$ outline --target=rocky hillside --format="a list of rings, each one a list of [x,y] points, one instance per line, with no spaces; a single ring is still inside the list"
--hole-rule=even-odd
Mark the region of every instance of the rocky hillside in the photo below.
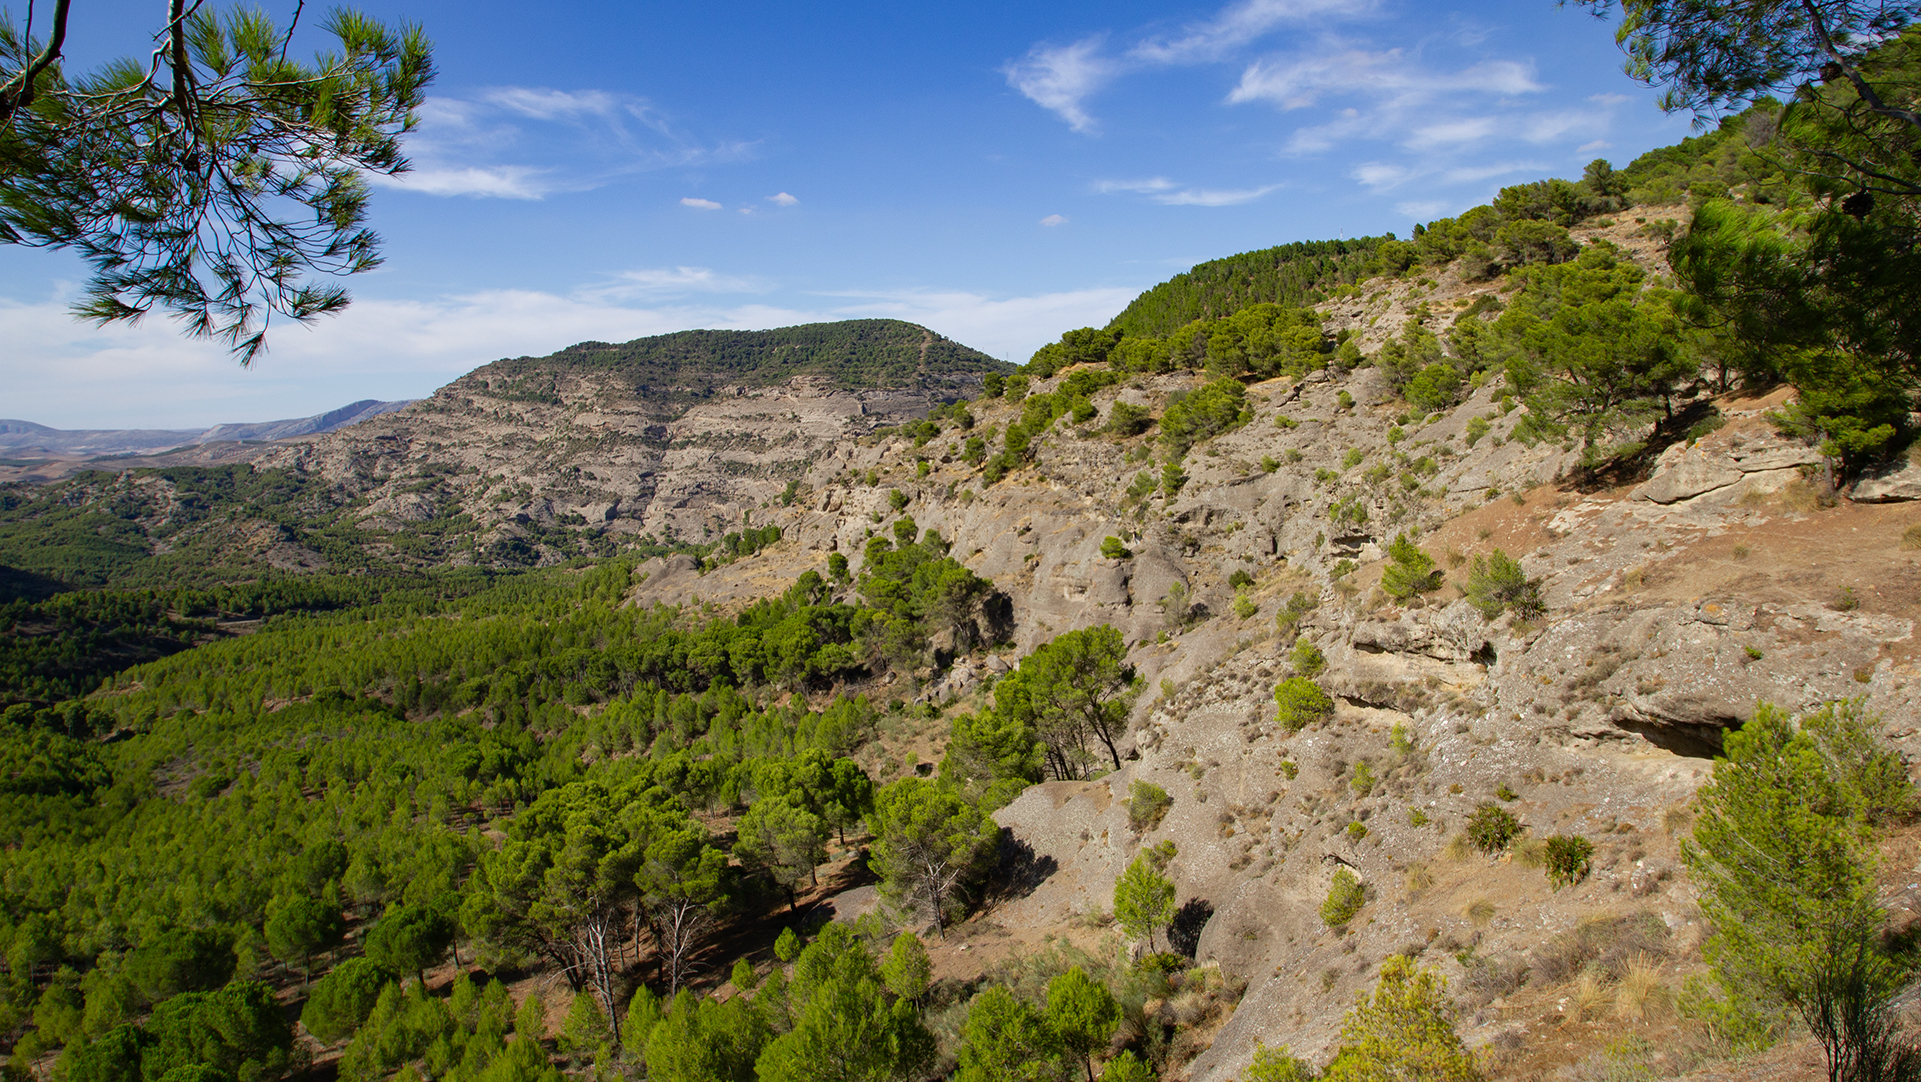
[[[921,445],[908,433],[825,444],[802,475],[804,500],[756,513],[786,533],[773,549],[701,576],[684,556],[642,565],[635,601],[743,603],[862,545],[903,514],[952,542],[954,555],[1011,595],[1019,637],[1010,651],[898,685],[897,692],[964,710],[1012,660],[1062,631],[1109,622],[1123,630],[1146,689],[1134,706],[1124,768],[1092,782],[1046,782],[998,813],[1048,873],[1033,891],[974,920],[964,948],[938,952],[951,973],[973,973],[1055,936],[1090,944],[1110,908],[1115,879],[1142,847],[1169,839],[1191,945],[1241,997],[1237,1007],[1169,1001],[1163,1012],[1217,1010],[1218,1034],[1186,1068],[1192,1080],[1236,1079],[1259,1043],[1321,1059],[1333,1045],[1342,1011],[1390,953],[1410,953],[1447,975],[1464,1008],[1463,1034],[1495,1056],[1498,1077],[1528,1078],[1596,1062],[1613,1040],[1680,1039],[1665,1005],[1699,966],[1699,916],[1677,855],[1688,803],[1724,733],[1766,700],[1792,708],[1862,696],[1906,752],[1921,754],[1914,622],[1920,618],[1921,465],[1866,479],[1838,503],[1817,498],[1818,452],[1768,423],[1786,394],[1694,400],[1691,435],[1650,451],[1642,474],[1576,480],[1572,446],[1521,441],[1495,380],[1449,411],[1413,418],[1376,368],[1251,385],[1248,422],[1190,452],[1178,492],[1138,484],[1156,437],[1103,431],[1118,402],[1160,412],[1205,376],[1139,375],[1092,395],[1098,416],[1078,428],[1064,417],[1038,444],[1032,466],[986,485],[957,428]],[[1417,305],[1456,314],[1493,286],[1449,274],[1425,284],[1381,279],[1321,310],[1374,345],[1395,335]],[[1473,566],[1498,551],[1515,558],[1545,603],[1545,615],[1484,614],[1462,595]],[[1312,667],[1300,637],[1325,659],[1319,683],[1336,696],[1333,717],[1293,732],[1277,722],[1276,682]],[[1380,589],[1387,545],[1404,533],[1435,559],[1447,585],[1404,603]],[[1496,861],[1460,839],[1470,813],[1494,800],[1538,840]],[[1538,838],[1578,833],[1596,843],[1591,876],[1558,891],[1539,866]],[[1320,908],[1342,868],[1365,885],[1366,904],[1344,929],[1329,929]],[[1164,820],[1136,830],[1125,801],[1134,780],[1152,781],[1174,797]],[[1579,238],[1613,237],[1650,265],[1661,251],[1627,226],[1601,225]],[[973,432],[1008,427],[1018,405],[977,400]],[[1681,1044],[1659,1051],[1667,1074],[1707,1052]],[[1067,370],[1030,388],[1044,394],[1073,376]]]
[[[365,567],[530,566],[616,552],[641,540],[697,545],[741,528],[744,518],[783,496],[789,483],[834,449],[880,427],[918,420],[934,407],[978,393],[983,374],[1008,366],[918,326],[891,320],[864,320],[757,332],[689,331],[621,344],[582,343],[548,357],[506,359],[478,368],[423,400],[317,436],[268,444],[215,441],[161,456],[96,462],[56,485],[0,485],[0,562],[79,585],[113,583],[149,585],[274,571],[349,571]],[[129,576],[128,569],[150,558],[166,565]]]
[[[881,426],[921,417],[933,406],[976,393],[983,373],[1004,367],[998,361],[911,324],[873,319],[761,332],[685,332],[616,345],[583,343],[548,357],[504,360],[474,370],[404,412],[260,458],[257,465],[316,474],[344,488],[360,505],[358,523],[374,531],[404,532],[406,525],[462,513],[472,518],[479,551],[513,546],[535,562],[557,558],[538,541],[546,528],[590,528],[617,537],[703,540],[739,528],[744,514],[781,495],[787,482],[836,444]]]

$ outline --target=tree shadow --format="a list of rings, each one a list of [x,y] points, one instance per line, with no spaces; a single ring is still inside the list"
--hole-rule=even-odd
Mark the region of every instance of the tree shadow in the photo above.
[[[1203,930],[1214,913],[1214,907],[1204,899],[1192,898],[1182,905],[1176,913],[1167,933],[1170,946],[1173,951],[1193,960],[1196,955]]]
[[[1028,896],[1059,869],[1058,862],[1051,856],[1036,853],[1030,844],[1014,836],[1010,829],[1002,829],[994,866],[986,881],[985,900],[996,905]]]

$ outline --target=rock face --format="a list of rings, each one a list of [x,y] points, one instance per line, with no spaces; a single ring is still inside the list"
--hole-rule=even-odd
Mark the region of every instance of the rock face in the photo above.
[[[1152,437],[1119,440],[1063,421],[1037,442],[1034,465],[990,486],[962,455],[966,433],[951,430],[917,449],[907,438],[846,441],[822,452],[802,477],[808,500],[763,512],[787,537],[771,550],[704,575],[660,564],[635,591],[636,601],[746,602],[890,529],[894,490],[907,499],[904,514],[953,542],[952,554],[1010,595],[1018,631],[1013,651],[963,662],[908,689],[924,701],[974,703],[1012,659],[1065,630],[1108,622],[1122,630],[1143,683],[1122,748],[1124,768],[1093,782],[1053,781],[1031,788],[996,816],[1050,873],[1026,895],[999,903],[988,918],[1004,929],[1078,928],[1111,909],[1114,881],[1143,845],[1177,842],[1170,873],[1195,924],[1195,955],[1248,986],[1244,1000],[1183,1077],[1224,1082],[1241,1076],[1258,1042],[1324,1060],[1344,1011],[1390,953],[1409,953],[1450,978],[1470,1044],[1486,1044],[1537,1023],[1541,1014],[1503,1008],[1494,973],[1518,971],[1582,920],[1636,914],[1682,951],[1702,934],[1677,849],[1687,806],[1723,736],[1766,700],[1794,710],[1859,696],[1907,752],[1919,755],[1921,570],[1901,537],[1914,518],[1900,504],[1822,503],[1803,476],[1820,458],[1767,423],[1771,400],[1722,400],[1723,428],[1664,452],[1643,482],[1599,491],[1556,481],[1574,462],[1560,447],[1519,443],[1488,389],[1390,444],[1399,408],[1368,369],[1346,377],[1250,387],[1251,422],[1190,452],[1180,494],[1129,498]],[[1470,813],[1489,801],[1517,816],[1535,838],[1580,833],[1597,845],[1592,875],[1557,892],[1537,866],[1450,847]],[[1500,549],[1538,581],[1547,615],[1489,619],[1460,596],[1476,559]],[[1277,724],[1272,688],[1293,670],[1296,634],[1323,651],[1334,718],[1294,733]],[[1425,598],[1399,605],[1377,590],[1385,545],[1405,531],[1439,563],[1447,585]],[[1369,903],[1342,932],[1323,926],[1318,910],[1337,867],[1351,868],[1368,887]],[[1157,409],[1200,376],[1142,377],[1094,396],[1103,414],[1119,396]],[[1153,782],[1174,798],[1165,820],[1141,834],[1130,827],[1125,799],[1134,780]],[[975,402],[976,428],[1009,424],[1018,406]],[[1274,621],[1298,595],[1312,606],[1284,638]],[[969,941],[984,957],[1021,948],[985,932]],[[1333,505],[1353,499],[1367,517],[1335,525]],[[1133,552],[1122,561],[1100,555],[1109,535]],[[1175,618],[1177,585],[1200,618]],[[1466,432],[1475,417],[1489,426],[1471,446]],[[1253,578],[1236,607],[1235,571]]]
[[[780,379],[754,368],[746,379],[717,361],[648,355],[623,361],[651,339],[619,348],[586,344],[548,359],[504,361],[478,369],[403,410],[318,439],[257,454],[255,464],[317,474],[336,484],[343,498],[365,504],[357,519],[362,528],[389,532],[440,517],[469,516],[475,538],[467,559],[512,544],[532,563],[564,559],[549,531],[591,530],[616,542],[647,536],[698,541],[735,531],[823,458],[836,460],[874,428],[922,419],[931,407],[977,392],[982,371],[994,362],[912,325],[868,320],[902,341],[855,341],[857,360],[890,359],[879,386],[853,386],[830,370]],[[777,340],[767,348],[778,361],[790,347]],[[623,350],[611,362],[598,354]]]
[[[1872,503],[1903,502],[1921,499],[1921,465],[1911,455],[1857,480],[1852,487],[1849,496],[1853,501]]]

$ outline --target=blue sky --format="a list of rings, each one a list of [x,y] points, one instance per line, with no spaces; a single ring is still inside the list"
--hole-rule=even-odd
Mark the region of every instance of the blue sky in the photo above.
[[[409,149],[416,171],[376,191],[372,220],[385,238],[386,265],[349,281],[357,301],[344,316],[280,331],[253,370],[241,371],[215,345],[182,341],[164,318],[134,329],[95,330],[64,315],[85,269],[66,254],[0,247],[0,414],[63,427],[180,427],[311,414],[360,398],[416,397],[494,358],[694,327],[757,328],[844,317],[898,316],[1017,362],[1068,327],[1104,323],[1139,291],[1199,261],[1294,240],[1394,231],[1486,201],[1503,183],[1572,175],[1597,155],[1619,164],[1688,134],[1690,118],[1661,115],[1652,92],[1622,76],[1610,26],[1546,0],[1447,5],[1396,0],[1237,0],[1231,3],[705,4],[559,2],[536,6],[480,0],[375,0],[362,10],[427,26],[441,71]],[[89,0],[76,6],[70,51],[75,67],[146,49],[161,3]],[[292,0],[266,2],[284,20]]]

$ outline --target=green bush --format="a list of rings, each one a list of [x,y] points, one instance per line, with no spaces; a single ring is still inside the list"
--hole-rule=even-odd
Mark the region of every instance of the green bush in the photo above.
[[[1184,472],[1178,462],[1171,461],[1164,464],[1162,471],[1160,486],[1163,493],[1170,500],[1177,496],[1189,479],[1188,475]]]
[[[1109,536],[1104,538],[1100,549],[1101,555],[1105,558],[1117,560],[1123,560],[1131,558],[1133,554],[1118,537]]]
[[[1402,533],[1389,546],[1390,565],[1384,569],[1381,584],[1383,591],[1397,600],[1406,601],[1420,594],[1434,591],[1440,587],[1443,575],[1437,568],[1434,560],[1412,542]]]
[[[1320,917],[1328,927],[1341,927],[1346,925],[1366,903],[1366,889],[1357,876],[1347,867],[1339,867],[1334,874],[1328,894],[1320,909]]]
[[[1488,620],[1495,620],[1505,611],[1512,611],[1520,618],[1527,619],[1542,615],[1546,609],[1540,591],[1540,580],[1527,578],[1519,562],[1498,549],[1487,557],[1476,557],[1472,564],[1465,589],[1466,599]]]
[[[1283,681],[1275,688],[1274,695],[1278,707],[1277,722],[1290,731],[1294,732],[1333,713],[1334,705],[1330,697],[1309,679],[1296,676]]]
[[[1251,587],[1254,583],[1254,577],[1244,569],[1236,569],[1229,577],[1228,583],[1231,588],[1239,590]]]
[[[1226,378],[1208,383],[1167,408],[1160,421],[1162,438],[1178,456],[1194,445],[1243,425],[1252,417],[1246,406],[1245,388],[1236,379]]]
[[[1154,417],[1148,409],[1117,400],[1110,409],[1106,430],[1122,437],[1132,437],[1141,433],[1154,424]]]
[[[1162,820],[1171,804],[1171,796],[1162,788],[1148,781],[1137,779],[1132,783],[1127,803],[1130,826],[1137,832],[1153,829]]]
[[[1422,369],[1406,386],[1403,393],[1407,403],[1425,412],[1432,412],[1452,407],[1457,400],[1463,383],[1461,375],[1452,365],[1444,362],[1437,362]]]
[[[1474,417],[1466,425],[1465,440],[1466,445],[1471,448],[1490,431],[1491,425],[1485,417]]]
[[[1557,835],[1546,839],[1544,850],[1544,863],[1548,877],[1556,889],[1578,883],[1589,874],[1594,846],[1587,838],[1577,835],[1567,836]]]
[[[1291,663],[1297,675],[1303,677],[1314,677],[1324,670],[1326,663],[1324,653],[1305,636],[1300,636],[1291,653]]]
[[[1524,828],[1514,816],[1492,802],[1482,802],[1469,817],[1466,828],[1467,838],[1481,851],[1490,855],[1506,850],[1515,838],[1523,832]]]

